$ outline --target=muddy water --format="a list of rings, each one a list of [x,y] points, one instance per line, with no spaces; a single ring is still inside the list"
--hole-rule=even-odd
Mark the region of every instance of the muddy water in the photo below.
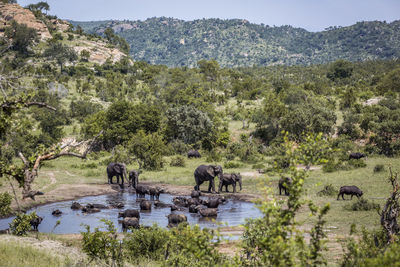
[[[29,213],[35,211],[40,216],[44,218],[42,222],[39,226],[39,231],[48,233],[52,232],[58,234],[79,233],[86,230],[84,225],[90,225],[91,229],[98,227],[103,227],[104,224],[99,219],[104,219],[111,220],[118,229],[118,232],[122,230],[121,224],[118,223],[118,212],[128,209],[140,209],[139,204],[136,200],[135,194],[129,193],[120,193],[116,194],[86,197],[76,200],[76,201],[83,205],[90,203],[109,205],[110,203],[121,202],[125,204],[124,209],[104,209],[97,213],[89,214],[81,213],[83,212],[70,209],[72,201],[67,201],[54,203],[45,205],[29,210]],[[200,227],[215,228],[221,223],[231,226],[236,226],[244,223],[246,218],[254,218],[262,216],[260,212],[252,203],[229,199],[228,201],[218,207],[218,216],[214,221],[202,217],[198,214],[192,214],[187,211],[176,211],[173,213],[181,213],[186,215],[190,224],[198,224]],[[155,223],[162,227],[167,227],[168,221],[166,216],[171,213],[170,208],[155,208],[153,204],[151,212],[140,212],[140,225],[151,225]],[[7,229],[13,218],[9,218],[0,220],[0,230]],[[160,201],[170,204],[174,196],[167,194],[161,194]],[[57,209],[63,212],[61,216],[53,216],[51,212]],[[61,223],[54,228],[58,219]]]

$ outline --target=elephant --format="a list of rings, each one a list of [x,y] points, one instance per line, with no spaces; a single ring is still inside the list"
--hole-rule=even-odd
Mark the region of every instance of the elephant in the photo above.
[[[30,224],[33,228],[34,231],[38,231],[38,229],[39,223],[40,225],[43,220],[43,218],[39,216],[36,215],[36,217],[30,220]]]
[[[168,226],[169,228],[178,226],[178,224],[185,222],[187,222],[187,217],[183,214],[170,214],[167,216],[168,220]]]
[[[194,190],[200,191],[200,186],[203,182],[208,181],[209,181],[208,193],[209,192],[216,193],[215,191],[214,178],[217,176],[222,177],[223,173],[222,167],[218,165],[201,165],[196,168],[194,175],[196,184],[194,188]]]
[[[140,202],[140,208],[143,212],[143,210],[145,211],[149,211],[151,210],[151,206],[152,206],[151,202],[147,200],[144,200]]]
[[[242,175],[241,177],[240,173],[233,173],[231,174],[223,174],[221,178],[220,177],[218,192],[221,192],[223,186],[225,186],[225,188],[226,192],[230,192],[228,190],[228,185],[232,185],[233,187],[233,193],[236,193],[236,184],[238,181],[239,185],[241,191],[242,189]]]
[[[159,197],[161,193],[164,193],[164,189],[157,187],[149,187],[149,191],[150,199],[152,200],[157,199],[155,200],[159,200]]]
[[[140,219],[140,212],[138,210],[132,209],[128,209],[126,210],[122,211],[124,212],[119,212],[118,218],[121,217],[125,218],[128,217],[134,217]]]
[[[133,170],[129,172],[129,185],[135,189],[138,184],[138,182],[139,172],[135,170]]]
[[[125,164],[121,163],[110,163],[107,167],[108,184],[113,184],[112,179],[115,175],[117,178],[117,184],[119,184],[119,182],[120,176],[122,181],[121,185],[125,184],[124,183],[124,177],[127,178],[126,172],[126,168]]]
[[[122,228],[125,233],[128,230],[126,229],[133,228],[138,229],[140,227],[139,223],[139,219],[135,217],[127,217],[122,220]]]
[[[136,189],[136,197],[139,198],[145,198],[145,195],[148,194],[150,195],[149,186],[138,184],[135,189]]]
[[[281,193],[282,189],[283,189],[285,193],[285,195],[289,195],[289,191],[288,190],[290,186],[293,182],[293,180],[289,177],[282,177],[281,179],[280,177],[278,188],[279,186],[279,194],[281,195],[282,191]]]
[[[196,150],[189,150],[187,154],[187,157],[190,158],[201,158],[201,154]]]
[[[206,217],[217,217],[217,213],[218,209],[216,208],[206,208],[204,209],[200,209],[199,212],[201,216]]]

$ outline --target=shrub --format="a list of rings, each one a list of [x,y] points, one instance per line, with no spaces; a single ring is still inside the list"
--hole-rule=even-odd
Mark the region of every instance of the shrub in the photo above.
[[[229,161],[224,163],[224,168],[228,169],[237,168],[241,167],[243,165],[240,163],[232,161]]]
[[[338,194],[338,190],[334,188],[335,187],[331,184],[327,185],[325,185],[323,190],[320,191],[316,194],[319,196],[333,196]]]
[[[170,166],[181,167],[185,167],[186,163],[185,162],[185,158],[183,156],[177,155],[179,156],[176,156],[171,159]]]
[[[116,229],[111,221],[106,220],[102,219],[101,221],[106,225],[106,231],[100,231],[97,226],[92,233],[90,230],[90,226],[86,224],[86,232],[81,232],[82,236],[82,250],[88,255],[91,260],[99,259],[104,260],[109,265],[112,261],[112,266],[115,266],[116,261],[118,266],[122,263],[123,259],[120,242],[117,238],[117,233]]]
[[[148,228],[142,227],[140,229],[133,231],[126,236],[123,241],[124,243],[124,247],[127,252],[126,254],[130,256],[130,260],[134,262],[143,257],[148,259],[155,260],[161,260],[164,258],[168,240],[169,240],[169,231],[160,227],[156,225],[152,225],[154,226]]]
[[[367,165],[364,160],[355,159],[351,159],[348,161],[348,165],[349,165],[355,168],[362,168],[367,166]]]
[[[355,203],[345,205],[345,209],[353,211],[363,211],[376,210],[380,208],[379,204],[373,202],[363,198],[361,198],[354,202]]]
[[[35,214],[37,213],[33,212],[29,214],[22,213],[18,213],[15,219],[9,224],[11,232],[14,235],[22,236],[27,234],[26,233],[31,229],[31,226],[30,221],[38,216]]]
[[[12,198],[12,196],[7,192],[0,194],[0,216],[2,216],[10,214],[12,210],[10,207]]]
[[[375,164],[374,170],[373,168],[374,173],[379,172],[385,171],[383,170],[385,169],[383,164],[377,164],[376,166]]]
[[[209,162],[218,162],[222,160],[222,157],[220,153],[219,154],[216,150],[212,150],[207,154],[206,161]]]

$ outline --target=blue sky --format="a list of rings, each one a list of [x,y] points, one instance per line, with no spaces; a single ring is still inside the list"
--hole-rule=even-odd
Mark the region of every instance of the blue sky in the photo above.
[[[51,9],[49,14],[57,15],[59,18],[83,21],[114,19],[144,20],[151,17],[172,17],[185,20],[190,20],[206,18],[214,18],[229,19],[233,18],[246,19],[253,23],[275,26],[288,25],[304,28],[310,31],[319,31],[331,26],[349,26],[359,21],[384,20],[388,22],[400,19],[400,0],[111,0],[48,0]],[[19,4],[23,6],[40,1],[24,0],[18,0]]]

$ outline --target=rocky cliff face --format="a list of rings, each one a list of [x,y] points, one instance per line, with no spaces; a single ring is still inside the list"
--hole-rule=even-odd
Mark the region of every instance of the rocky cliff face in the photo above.
[[[18,23],[27,25],[30,28],[36,29],[41,40],[46,40],[52,38],[52,37],[46,25],[41,21],[37,19],[31,11],[23,8],[17,4],[8,4],[0,3],[0,34],[4,34],[4,29],[9,26],[12,20],[14,20]]]
[[[24,8],[17,4],[8,4],[0,3],[0,36],[4,35],[5,28],[9,26],[13,20],[20,24],[24,24],[27,26],[36,30],[42,42],[52,38],[52,36],[49,30],[56,31],[60,33],[64,36],[65,44],[71,46],[79,55],[84,49],[90,53],[89,61],[99,64],[104,64],[108,58],[113,62],[116,62],[126,55],[118,49],[109,47],[109,44],[103,41],[91,41],[85,36],[70,32],[68,34],[71,34],[75,36],[71,42],[67,41],[67,33],[70,26],[69,22],[59,19],[51,19],[45,18],[46,23],[36,18],[34,14],[29,10]]]

